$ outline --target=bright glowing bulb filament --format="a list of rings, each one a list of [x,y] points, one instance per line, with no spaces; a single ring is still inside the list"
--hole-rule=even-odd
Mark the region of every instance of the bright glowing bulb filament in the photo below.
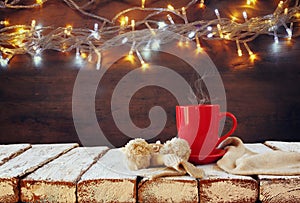
[[[32,28],[35,28],[36,24],[36,20],[32,20],[31,25]]]
[[[246,11],[242,11],[244,12],[242,14],[246,22],[248,19],[248,17]]]
[[[242,51],[240,47],[239,41],[237,39],[236,42],[238,55],[240,58],[242,55]]]
[[[43,0],[36,0],[36,3],[40,5],[44,4],[43,3]]]
[[[220,14],[218,9],[215,9],[215,13],[220,23],[221,23],[221,21]]]
[[[171,24],[174,25],[175,23],[172,18],[170,14],[168,14],[167,17]]]
[[[144,10],[145,6],[145,0],[142,0],[141,2],[141,6]]]
[[[67,36],[71,35],[72,29],[73,29],[71,25],[67,25],[64,31],[64,32]]]
[[[246,4],[250,6],[251,4],[255,4],[256,2],[256,0],[247,0]]]
[[[185,17],[186,14],[186,10],[185,7],[182,7],[182,13]]]
[[[288,8],[285,8],[284,10],[284,14],[287,15],[288,13]]]
[[[135,29],[135,20],[131,20],[131,23],[132,31],[136,30]]]
[[[136,53],[138,57],[138,59],[139,59],[143,69],[145,69],[149,66],[143,59],[139,51],[137,50],[136,49]]]
[[[170,4],[167,6],[168,9],[174,11],[175,10],[173,6]]]
[[[9,25],[9,21],[7,20],[3,20],[5,21],[0,21],[0,25],[8,26]]]
[[[200,0],[199,8],[200,6],[200,8],[204,8],[205,6],[204,0]]]

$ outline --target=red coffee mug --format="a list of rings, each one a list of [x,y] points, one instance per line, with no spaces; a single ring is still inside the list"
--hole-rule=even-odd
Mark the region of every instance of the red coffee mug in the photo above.
[[[184,139],[189,143],[191,149],[191,153],[190,160],[192,156],[194,161],[196,159],[200,161],[197,163],[206,163],[206,159],[210,160],[212,158],[208,156],[214,156],[215,149],[221,142],[232,134],[235,130],[237,126],[237,121],[236,117],[232,114],[228,112],[220,112],[220,105],[191,105],[189,106],[176,106],[176,121],[178,133],[178,137]],[[229,132],[219,138],[219,131],[220,123],[221,119],[228,116],[233,120],[233,125]],[[219,155],[223,153],[218,152]]]

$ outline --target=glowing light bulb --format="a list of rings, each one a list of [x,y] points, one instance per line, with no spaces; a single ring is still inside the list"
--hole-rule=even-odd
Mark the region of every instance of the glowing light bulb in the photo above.
[[[186,11],[185,7],[182,7],[182,14],[185,15],[186,15]]]
[[[42,0],[36,0],[36,3],[40,5],[41,5],[45,2]]]
[[[252,53],[250,56],[251,63],[252,62],[256,61],[254,60],[258,58],[257,57],[256,55]]]
[[[17,30],[18,34],[23,34],[27,32],[24,28],[20,27],[22,28],[18,28]]]
[[[209,38],[212,38],[214,34],[212,33],[211,33],[207,34],[208,39]]]
[[[136,41],[134,41],[131,46],[131,48],[127,56],[126,55],[126,60],[131,61],[129,62],[134,63],[134,57],[133,52],[135,48]]]
[[[199,6],[201,9],[206,7],[205,6],[204,0],[200,0]]]
[[[35,65],[36,66],[40,66],[42,60],[42,56],[41,58],[40,54],[36,54],[35,56],[34,54],[33,61]]]
[[[212,31],[212,27],[210,26],[208,26],[207,29],[208,31]]]
[[[125,16],[124,20],[125,18],[125,25],[127,26],[129,22],[129,17],[127,16]]]
[[[183,47],[183,41],[181,40],[179,40],[178,45],[179,47]]]
[[[80,55],[82,59],[86,59],[87,58],[87,54],[83,52],[80,54]]]
[[[32,26],[34,28],[36,25],[36,20],[32,20],[31,24],[31,28]]]
[[[120,21],[120,25],[123,29],[126,25],[126,18],[123,16],[121,17],[119,23]],[[128,17],[127,16],[127,18],[128,18]]]
[[[0,25],[8,26],[9,25],[9,21],[7,20],[3,20],[5,21],[0,21]]]
[[[231,16],[231,21],[233,22],[237,20],[237,17],[233,16]]]
[[[8,64],[9,60],[8,56],[6,59],[3,58],[1,54],[0,55],[0,66],[2,67],[6,67]]]
[[[134,61],[135,57],[134,57],[133,53],[129,52],[130,53],[126,56],[126,60],[132,63],[133,65]]]
[[[138,58],[140,61],[142,69],[145,69],[149,67],[149,63],[148,65],[143,59],[139,51],[137,50],[136,49],[136,53],[138,57]]]
[[[230,33],[229,33],[224,36],[224,37],[226,40],[230,40]]]
[[[219,11],[220,10],[216,9],[214,11],[217,17],[219,17],[220,16]]]
[[[290,28],[286,28],[286,31],[288,35],[288,39],[291,39],[292,35],[292,30]]]
[[[145,6],[145,0],[142,0],[141,2],[141,6],[144,10]]]
[[[131,20],[131,23],[132,31],[136,30],[135,29],[135,20]]]
[[[284,10],[284,14],[287,15],[288,13],[288,8],[285,8]]]
[[[296,14],[294,15],[296,18],[300,18],[300,12],[296,12],[298,13],[294,13]]]
[[[72,29],[73,29],[71,25],[67,25],[64,31],[64,32],[67,36],[71,35]]]
[[[220,23],[221,23],[221,21],[220,14],[218,9],[215,9],[215,13]]]
[[[236,42],[238,55],[240,58],[242,55],[242,51],[240,47],[239,41],[237,39]]]
[[[246,42],[244,42],[244,45],[246,49],[247,50],[250,57],[250,59],[254,60],[255,59],[255,55],[251,50]]]
[[[167,17],[171,24],[174,25],[175,23],[172,18],[170,14],[168,14]]]
[[[170,4],[167,6],[168,9],[174,11],[175,10],[173,6]]]
[[[191,31],[188,35],[188,36],[190,39],[194,38],[195,34],[196,34],[195,31]]]
[[[256,0],[247,0],[246,4],[249,6],[252,4],[254,5],[256,2]]]
[[[246,11],[242,11],[244,12],[242,14],[246,22],[248,19],[248,17]]]

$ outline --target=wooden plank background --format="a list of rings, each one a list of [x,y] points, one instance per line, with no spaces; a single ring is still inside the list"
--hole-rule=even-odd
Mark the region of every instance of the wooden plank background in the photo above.
[[[268,140],[299,141],[300,123],[300,97],[299,86],[300,76],[299,65],[300,41],[297,37],[289,43],[284,39],[279,42],[279,49],[274,49],[273,36],[261,36],[248,46],[261,58],[253,63],[249,61],[247,54],[242,57],[237,57],[235,43],[231,43],[216,41],[203,41],[203,46],[217,67],[223,80],[226,91],[228,110],[236,115],[239,124],[235,134],[240,137],[246,142],[260,142]],[[7,69],[0,68],[0,143],[42,143],[81,142],[77,136],[72,117],[72,95],[73,87],[78,71],[73,62],[73,55],[48,51],[43,54],[42,64],[39,68],[34,67],[31,57],[27,55],[17,56],[13,58]],[[11,24],[25,23],[30,24],[32,19],[44,25],[63,26],[71,23],[75,28],[84,26],[92,28],[95,20],[84,17],[72,10],[68,9],[62,1],[48,1],[41,9],[21,10],[0,9],[0,20],[8,18]],[[101,128],[111,143],[118,147],[124,145],[130,138],[120,132],[114,123],[110,110],[110,101],[113,89],[121,77],[134,67],[130,63],[120,60],[113,65],[99,84],[96,99],[96,114]],[[137,92],[131,102],[130,113],[135,124],[140,127],[145,127],[149,124],[148,115],[149,107],[159,104],[166,110],[168,117],[166,127],[156,139],[164,141],[176,135],[175,114],[176,100],[171,94],[161,88],[153,87],[146,87]],[[212,0],[207,2],[207,7],[204,11],[196,7],[188,11],[189,20],[215,18],[214,9],[218,7],[222,16],[227,16],[234,12],[240,12],[246,1],[224,1]],[[162,65],[166,65],[179,73],[192,83],[197,78],[190,68],[182,61],[171,56],[160,54],[152,59]],[[109,18],[119,11],[141,2],[125,1],[108,1],[97,3],[92,10]],[[248,17],[269,14],[274,10],[279,1],[259,2],[257,7],[250,12]],[[147,1],[146,5],[151,6],[165,5],[166,1]],[[187,1],[171,1],[175,7],[185,5]],[[294,32],[299,34],[299,24],[294,24]]]

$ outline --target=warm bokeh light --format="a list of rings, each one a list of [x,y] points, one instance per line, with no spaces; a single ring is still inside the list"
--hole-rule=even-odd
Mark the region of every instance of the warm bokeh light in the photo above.
[[[251,5],[255,5],[256,4],[256,0],[247,0],[246,4],[250,6]]]
[[[86,59],[87,58],[87,54],[83,52],[80,54],[81,58]]]
[[[252,63],[256,60],[258,59],[256,54],[253,54],[253,52],[250,56],[250,60]]]
[[[142,0],[141,5],[142,8],[145,8],[145,0]]]
[[[145,70],[149,68],[149,64],[144,62],[145,61],[141,61],[141,65],[143,66],[141,66],[143,70]]]
[[[200,0],[199,7],[200,8],[202,9],[206,7],[205,6],[204,0]]]
[[[119,21],[120,22],[120,26],[123,27],[126,25],[126,17],[125,16],[122,16]],[[127,17],[128,18],[128,17]],[[127,20],[128,20],[128,19]]]
[[[36,0],[36,3],[40,5],[42,5],[44,3],[43,0]]]
[[[126,57],[125,59],[128,61],[133,64],[135,60],[135,58],[133,54],[131,53],[129,53]]]
[[[9,25],[9,21],[7,20],[3,20],[5,21],[0,21],[0,25],[8,26]]]
[[[173,6],[170,4],[167,6],[168,9],[174,11],[175,10]]]
[[[73,29],[72,25],[68,24],[67,26],[66,24],[66,27],[64,31],[64,32],[67,36],[71,35],[72,29]]]

